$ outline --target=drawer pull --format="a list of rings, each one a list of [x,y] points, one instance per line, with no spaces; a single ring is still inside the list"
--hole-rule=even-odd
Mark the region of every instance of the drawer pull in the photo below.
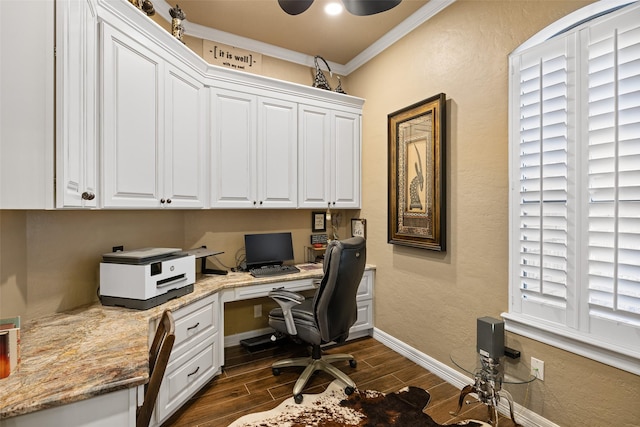
[[[196,324],[192,326],[187,328],[187,331],[189,331],[198,327],[199,326],[199,322],[196,323]]]
[[[196,374],[199,370],[199,365],[195,370],[187,375],[189,377]]]

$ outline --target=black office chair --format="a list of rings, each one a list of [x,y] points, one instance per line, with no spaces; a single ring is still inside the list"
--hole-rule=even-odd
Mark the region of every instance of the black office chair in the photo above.
[[[172,314],[169,310],[165,310],[158,324],[152,345],[149,351],[149,381],[145,386],[145,391],[143,404],[137,408],[136,419],[136,427],[148,427],[163,378],[173,346],[175,339],[175,323]]]
[[[310,357],[281,360],[272,365],[273,375],[279,375],[281,368],[296,366],[306,367],[294,385],[293,394],[296,403],[302,403],[302,391],[313,373],[319,370],[327,372],[345,384],[345,393],[349,396],[355,389],[355,384],[347,375],[331,364],[338,361],[348,360],[351,367],[356,368],[356,361],[351,354],[338,354],[322,355],[321,345],[332,342],[341,343],[348,338],[350,328],[357,319],[356,293],[364,271],[366,259],[366,241],[361,237],[355,237],[341,241],[333,240],[327,246],[323,264],[324,274],[322,281],[313,298],[306,299],[298,293],[277,289],[268,294],[281,306],[270,311],[269,323],[275,330],[289,335],[312,346],[312,353]]]

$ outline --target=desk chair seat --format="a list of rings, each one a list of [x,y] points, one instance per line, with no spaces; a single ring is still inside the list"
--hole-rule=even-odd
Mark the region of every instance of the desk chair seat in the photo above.
[[[150,421],[159,391],[172,349],[175,339],[175,323],[172,314],[169,310],[165,310],[160,320],[155,334],[154,339],[149,351],[149,381],[145,386],[145,391],[143,404],[137,409],[136,418],[136,427],[145,427],[149,426]]]
[[[351,367],[356,368],[356,361],[351,354],[340,354],[322,355],[321,345],[332,342],[343,343],[348,337],[350,328],[357,319],[356,293],[362,277],[366,261],[366,242],[361,236],[341,241],[334,240],[328,244],[323,264],[324,276],[313,298],[306,299],[298,293],[277,289],[268,294],[280,305],[269,312],[269,323],[276,331],[288,334],[296,340],[312,346],[311,357],[288,359],[276,362],[272,366],[273,374],[278,376],[281,368],[297,366],[305,368],[293,388],[293,395],[296,403],[302,402],[302,391],[313,374],[319,370],[325,371],[345,384],[345,394],[351,394],[355,389],[356,385],[347,375],[337,368],[331,363],[348,360]]]

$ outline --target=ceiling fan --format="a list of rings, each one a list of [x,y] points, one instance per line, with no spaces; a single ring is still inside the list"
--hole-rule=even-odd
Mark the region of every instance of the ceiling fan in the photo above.
[[[401,3],[401,0],[342,0],[343,3],[348,12],[357,16],[366,16],[375,14],[389,10]],[[297,15],[307,10],[312,4],[314,0],[277,0],[280,6],[288,15]]]

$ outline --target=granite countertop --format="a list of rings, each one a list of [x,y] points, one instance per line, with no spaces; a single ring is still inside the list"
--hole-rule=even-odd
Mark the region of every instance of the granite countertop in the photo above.
[[[257,279],[246,273],[232,273],[222,276],[202,276],[196,281],[193,292],[148,310],[140,311],[126,308],[102,306],[99,302],[70,311],[50,315],[24,322],[21,331],[21,362],[17,371],[0,381],[0,419],[7,418],[90,398],[98,395],[145,384],[148,380],[148,348],[149,322],[159,317],[165,309],[175,310],[214,293],[243,286],[322,277],[322,264],[304,264],[298,274]]]

